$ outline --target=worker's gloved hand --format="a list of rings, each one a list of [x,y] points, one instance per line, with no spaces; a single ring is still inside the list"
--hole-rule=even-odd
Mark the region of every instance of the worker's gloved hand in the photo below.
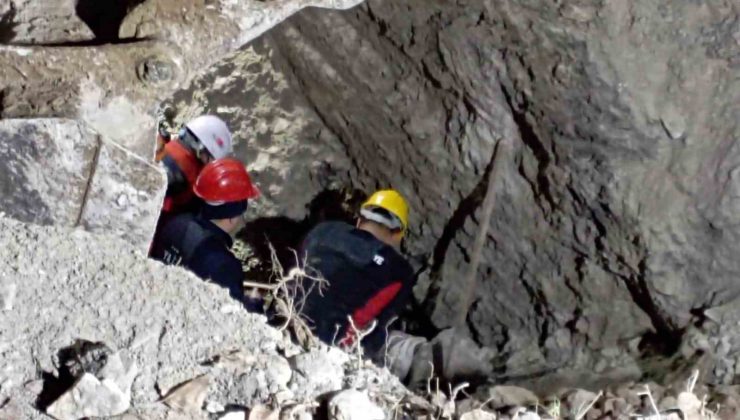
[[[160,140],[165,143],[169,142],[171,139],[171,134],[167,127],[162,125],[161,122],[160,124],[157,131],[158,135],[158,140]]]

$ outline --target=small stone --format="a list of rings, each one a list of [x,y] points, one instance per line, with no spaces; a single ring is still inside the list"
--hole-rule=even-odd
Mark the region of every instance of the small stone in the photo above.
[[[287,389],[285,389],[274,394],[275,401],[280,405],[284,404],[286,402],[293,400],[295,396],[293,392]]]
[[[344,370],[341,363],[345,363],[348,358],[346,354],[335,349],[323,350],[300,354],[289,360],[290,364],[294,371],[293,379],[291,380],[291,384],[295,384],[297,388],[305,390],[308,385],[317,393],[322,393],[340,390],[343,385]]]
[[[108,356],[106,363],[97,376],[102,380],[111,380],[124,392],[128,395],[134,380],[138,372],[138,367],[131,359],[127,350],[122,350]]]
[[[366,393],[355,390],[345,390],[334,396],[329,402],[329,420],[385,420],[385,414],[382,409],[372,402]]]
[[[230,314],[235,313],[243,309],[244,308],[240,305],[234,304],[229,304],[225,305],[221,305],[220,312],[224,314]]]
[[[25,389],[32,393],[37,395],[42,393],[41,392],[43,391],[44,381],[40,379],[36,380],[33,380],[28,382],[24,385]]]
[[[116,204],[120,207],[125,207],[129,202],[128,196],[126,194],[122,194],[120,195],[119,195],[116,201]]]
[[[520,411],[515,417],[519,420],[541,420],[541,417],[537,413],[530,411]]]
[[[699,416],[701,415],[700,411],[702,407],[702,403],[697,396],[692,393],[686,392],[681,392],[677,399],[677,405],[685,415],[687,419],[688,418],[700,418]]]
[[[225,411],[225,407],[221,404],[217,402],[213,401],[209,401],[207,402],[206,403],[205,408],[207,412],[212,414],[219,413]]]
[[[597,398],[597,394],[589,391],[579,389],[570,393],[566,396],[565,401],[569,408],[571,412],[579,414],[586,410],[593,401]]]
[[[264,405],[258,405],[253,407],[249,412],[248,420],[278,420],[280,416],[280,409],[271,409]]]
[[[194,412],[199,410],[203,407],[208,391],[210,383],[210,375],[204,374],[181,384],[177,386],[167,394],[163,401],[167,406],[184,411],[189,411]]]
[[[49,406],[46,411],[47,414],[59,420],[70,420],[88,417],[107,417],[121,414],[129,408],[130,404],[129,396],[118,388],[114,382],[108,380],[100,381],[92,374],[84,373],[72,387]]]
[[[11,283],[1,286],[0,287],[0,310],[5,311],[9,311],[13,309],[13,305],[17,289],[17,284]]]
[[[137,75],[141,81],[153,84],[157,84],[171,80],[172,80],[175,74],[173,64],[164,58],[152,56],[145,59],[140,62],[137,67]]]
[[[476,409],[465,413],[460,416],[460,420],[496,420],[496,415],[480,409]]]
[[[663,111],[661,118],[661,123],[666,133],[671,139],[676,140],[682,137],[687,129],[685,119],[674,106],[668,106]]]
[[[218,417],[218,420],[246,420],[247,416],[246,417],[246,412],[242,411],[233,411],[235,412],[230,412]]]
[[[533,393],[526,389],[514,386],[500,385],[488,389],[488,391],[482,395],[484,395],[484,400],[489,401],[488,405],[495,409],[499,409],[507,407],[525,407],[534,404],[538,402],[538,397]]]

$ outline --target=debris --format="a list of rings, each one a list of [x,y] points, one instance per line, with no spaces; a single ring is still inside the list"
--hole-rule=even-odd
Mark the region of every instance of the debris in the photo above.
[[[5,311],[9,311],[13,309],[13,305],[17,289],[16,283],[11,283],[0,286],[0,310]]]
[[[247,412],[241,411],[234,411],[227,413],[219,417],[218,420],[247,420],[246,413]]]
[[[279,420],[280,410],[278,409],[271,409],[264,405],[258,405],[251,409],[249,413],[248,420]]]
[[[329,416],[330,420],[385,420],[385,414],[381,408],[371,402],[367,394],[356,390],[346,390],[339,393],[332,398],[329,403]]]
[[[305,387],[309,383],[320,393],[342,390],[343,383],[341,371],[343,370],[342,365],[350,360],[347,354],[335,348],[328,348],[309,353],[302,353],[290,359],[289,361],[295,373],[290,385],[291,389],[300,389]]]
[[[210,375],[204,374],[181,384],[169,391],[162,401],[169,407],[183,411],[190,412],[198,411],[203,407],[210,383]]]
[[[507,407],[524,407],[535,404],[538,402],[537,396],[529,390],[514,386],[500,385],[489,388],[486,393],[482,394],[486,402],[485,406],[493,408],[498,410]]]
[[[678,407],[683,413],[686,418],[690,419],[697,418],[701,418],[701,411],[703,404],[695,394],[688,392],[681,392],[677,398],[677,403]]]
[[[496,415],[492,413],[480,409],[476,409],[465,413],[460,416],[460,420],[496,420]]]
[[[537,413],[530,411],[523,411],[516,414],[514,418],[514,419],[521,420],[541,420],[542,418]]]
[[[224,412],[226,409],[223,405],[217,402],[211,401],[207,401],[205,404],[205,410],[209,413],[214,414]]]
[[[118,415],[129,408],[131,397],[131,387],[138,370],[136,364],[129,359],[125,351],[113,352],[103,343],[77,339],[74,344],[59,351],[59,358],[62,365],[60,369],[60,377],[75,380],[65,392],[53,401],[46,410],[49,415],[61,419]],[[43,384],[36,382],[27,383],[26,388],[37,390],[36,395],[43,393]]]
[[[105,380],[101,381],[92,374],[84,373],[71,388],[47,408],[46,413],[59,420],[73,420],[88,417],[106,417],[121,414],[130,407],[130,399],[128,393],[118,388],[115,382],[111,380]]]

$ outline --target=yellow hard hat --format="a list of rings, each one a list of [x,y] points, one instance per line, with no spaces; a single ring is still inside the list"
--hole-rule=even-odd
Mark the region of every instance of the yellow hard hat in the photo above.
[[[400,228],[405,232],[408,226],[408,216],[409,210],[408,205],[402,195],[395,190],[389,189],[387,190],[379,190],[372,194],[361,206],[361,214],[367,218],[384,224],[391,228],[396,227],[385,222],[391,222],[393,221],[378,220],[370,214],[373,208],[380,208],[385,210],[397,218],[400,223]]]

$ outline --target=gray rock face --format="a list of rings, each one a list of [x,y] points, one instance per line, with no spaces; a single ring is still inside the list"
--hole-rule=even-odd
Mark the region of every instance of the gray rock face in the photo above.
[[[155,229],[166,187],[166,179],[163,171],[115,143],[94,133],[87,125],[65,119],[10,119],[0,122],[0,188],[2,192],[0,199],[0,211],[20,221],[48,225],[81,226],[90,231],[116,233],[144,251],[147,250]]]
[[[362,0],[342,0],[320,1],[292,0],[274,2],[221,0],[205,5],[202,1],[158,0],[122,0],[107,5],[91,0],[19,0],[0,4],[0,96],[0,117],[64,117],[80,119],[145,159],[152,159],[154,148],[155,111],[159,101],[187,85],[194,76],[201,74],[221,58],[303,8],[313,6],[345,9],[356,5]]]
[[[637,341],[656,333],[659,338],[651,344],[672,348],[687,325],[702,318],[706,309],[735,303],[740,287],[735,280],[739,269],[735,167],[740,160],[739,86],[738,5],[731,1],[626,3],[619,1],[544,2],[508,0],[494,4],[486,1],[442,2],[373,0],[347,13],[306,10],[280,25],[258,42],[279,73],[286,74],[301,102],[331,136],[324,145],[309,134],[318,128],[294,133],[301,141],[325,150],[318,155],[335,156],[334,137],[350,164],[345,175],[336,178],[342,186],[369,192],[378,186],[393,186],[409,197],[413,213],[406,254],[427,259],[431,263],[420,279],[417,296],[437,329],[449,326],[461,309],[460,281],[469,270],[470,252],[481,223],[491,223],[467,325],[478,342],[501,351],[511,372],[536,372],[567,365],[590,370],[618,351],[635,351]],[[491,222],[479,220],[494,147],[499,138],[510,141],[514,148],[496,181],[496,204]],[[264,147],[255,139],[255,148],[275,147],[272,159],[305,168],[307,161],[277,144]],[[257,70],[241,67],[249,96],[262,90]],[[209,108],[214,109],[224,95],[203,85]],[[305,193],[277,205],[294,210],[297,199],[308,203]],[[317,188],[308,174],[307,192]],[[253,164],[258,160],[246,152],[245,159]]]

